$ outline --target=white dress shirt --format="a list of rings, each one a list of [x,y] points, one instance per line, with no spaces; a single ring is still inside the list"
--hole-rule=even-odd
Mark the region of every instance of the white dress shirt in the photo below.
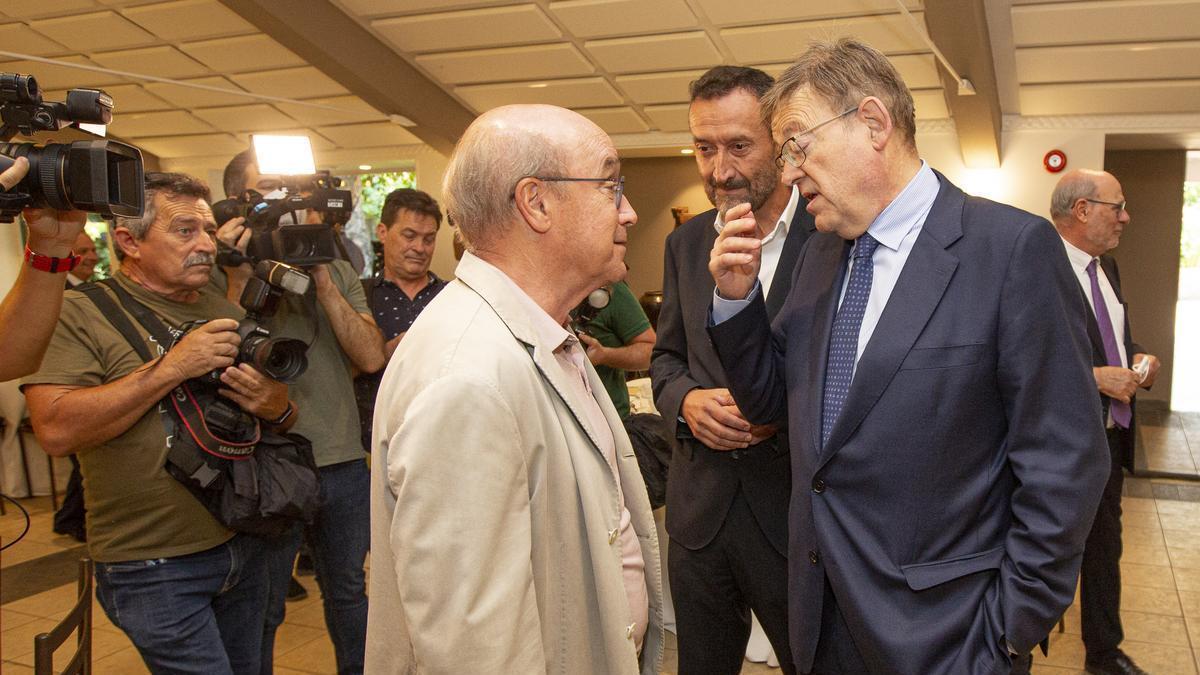
[[[793,185],[789,201],[777,220],[774,228],[761,239],[761,261],[758,277],[763,289],[764,298],[769,297],[772,283],[775,276],[782,253],[799,200],[800,195],[797,187]],[[719,211],[713,225],[719,235],[724,226],[723,214]]]
[[[1098,260],[1064,239],[1063,243],[1072,268],[1076,275],[1094,317],[1095,317],[1095,308],[1090,279],[1087,268],[1093,260],[1097,260],[1097,277],[1103,299],[1111,321],[1122,367],[1129,367],[1129,356],[1126,352],[1124,340],[1125,330],[1125,311]]]
[[[880,243],[873,256],[873,273],[870,293],[860,329],[856,359],[860,358],[875,329],[940,189],[939,179],[923,159],[920,169],[898,195],[872,222],[866,232]],[[722,298],[714,291],[712,321],[714,325],[730,318],[751,302],[758,290],[757,285],[745,300],[730,300]],[[851,267],[844,276],[839,301],[839,308],[852,270],[853,260],[851,256]]]

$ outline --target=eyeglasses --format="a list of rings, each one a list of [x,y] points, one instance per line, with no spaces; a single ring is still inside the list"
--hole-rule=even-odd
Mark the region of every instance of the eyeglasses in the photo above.
[[[614,202],[619,212],[623,194],[624,176],[620,176],[618,179],[606,178],[559,177],[537,176],[529,176],[547,182],[595,182],[612,184],[614,193]]]
[[[1115,212],[1119,213],[1126,210],[1127,201],[1115,202],[1111,202],[1087,198],[1085,198],[1085,201],[1112,206]]]
[[[806,150],[800,146],[798,139],[804,136],[812,136],[817,129],[858,110],[857,106],[841,113],[787,139],[783,144],[780,151],[775,160],[777,165],[782,168],[785,162],[795,168],[800,168],[806,160]],[[811,139],[807,145],[811,147],[812,141]]]

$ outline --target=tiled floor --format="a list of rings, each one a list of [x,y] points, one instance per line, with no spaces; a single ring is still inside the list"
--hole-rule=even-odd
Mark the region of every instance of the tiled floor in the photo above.
[[[1195,675],[1200,657],[1200,536],[1200,501],[1130,496],[1124,497],[1123,620],[1127,637],[1122,647],[1150,672],[1156,675]],[[6,674],[32,673],[33,636],[53,626],[74,602],[75,583],[65,584],[0,606],[0,671]],[[295,673],[331,673],[335,671],[333,651],[325,629],[321,605],[312,577],[300,577],[310,593],[306,600],[289,604],[286,622],[278,633],[276,648],[276,672],[285,675]],[[109,622],[100,607],[94,604],[94,672],[98,675],[123,675],[147,672],[127,638]],[[51,533],[48,499],[22,500],[33,513],[29,535],[0,558],[3,568],[73,547],[75,541]],[[1065,616],[1065,632],[1052,634],[1049,658],[1036,653],[1034,673],[1049,675],[1082,674],[1083,648],[1079,633],[1079,609],[1074,605]],[[1128,494],[1174,493],[1174,487],[1190,491],[1195,485],[1138,479],[1127,481]],[[21,532],[23,521],[12,507],[0,520],[0,540],[7,541]],[[675,673],[674,641],[669,637],[664,673]],[[747,663],[743,673],[779,673],[763,665]],[[0,568],[0,585],[6,581]]]

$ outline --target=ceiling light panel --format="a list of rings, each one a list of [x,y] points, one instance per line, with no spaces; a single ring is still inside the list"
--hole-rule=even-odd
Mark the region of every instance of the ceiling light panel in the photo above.
[[[602,77],[590,77],[542,82],[527,82],[457,87],[454,92],[469,104],[477,113],[502,105],[521,103],[539,103],[571,108],[613,106],[624,102],[617,91]]]
[[[128,8],[122,12],[125,16],[161,38],[169,41],[231,35],[256,31],[255,27],[215,0],[180,0],[175,2],[167,2]]]
[[[114,134],[124,137],[136,137],[196,134],[216,131],[215,129],[185,111],[174,110],[172,111],[135,113],[115,117],[110,129]]]
[[[481,9],[376,20],[370,25],[384,38],[402,52],[411,53],[457,50],[550,41],[562,38],[561,32],[537,5],[528,4],[516,6]]]
[[[637,104],[656,104],[686,102],[689,100],[689,84],[703,74],[706,70],[681,71],[621,76],[616,78],[617,85]]]
[[[1200,3],[1193,0],[1143,0],[1136,2],[1095,2],[1013,7],[1012,12],[1013,41],[1018,46],[1115,42],[1138,42],[1194,39],[1200,22]]]
[[[268,104],[257,104],[215,108],[196,109],[193,114],[218,129],[226,131],[272,131],[296,126],[296,121]]]
[[[283,136],[303,136],[307,137],[311,146],[315,150],[330,150],[338,147],[333,142],[310,129],[304,128],[297,129],[292,127],[291,129],[280,129],[271,131],[272,134]],[[247,133],[234,133],[235,137],[244,142],[246,147],[251,147],[251,134]]]
[[[88,52],[97,50],[127,48],[157,42],[155,36],[113,11],[104,11],[94,13],[82,14],[32,21],[31,25],[34,29],[77,51]]]
[[[679,104],[648,106],[643,109],[646,114],[650,118],[657,130],[667,132],[689,132],[688,114],[689,104]]]
[[[649,131],[649,127],[641,117],[630,107],[615,107],[611,108],[578,110],[577,112],[593,122],[608,134],[629,133],[637,133]]]
[[[143,86],[153,94],[179,107],[186,108],[195,108],[199,107],[242,104],[253,101],[248,97],[228,94],[179,85],[160,83],[148,83]],[[225,89],[240,91],[240,87],[224,77],[209,77],[184,80],[184,82]]]
[[[202,156],[221,156],[230,158],[243,150],[247,149],[247,145],[229,134],[206,134],[202,135],[172,136],[150,139],[140,139],[134,144],[161,158],[172,158]]]
[[[820,2],[798,2],[794,0],[760,0],[753,2],[731,2],[727,0],[695,0],[697,4],[713,24],[721,26],[762,22],[790,21],[839,17],[897,11],[895,0],[824,0]],[[917,0],[905,0],[905,6],[912,10],[921,9],[921,3]]]
[[[723,58],[704,31],[590,41],[584,46],[601,66],[610,72],[627,73],[702,67],[721,63]]]
[[[421,144],[419,139],[399,125],[384,122],[352,125],[317,127],[317,131],[342,147],[369,147],[393,145]]]
[[[38,56],[47,56],[65,53],[71,50],[45,36],[38,33],[21,22],[0,25],[0,47],[7,51]]]
[[[1040,83],[1156,79],[1200,78],[1200,41],[1161,43],[1107,44],[1056,47],[1024,48],[1016,50],[1017,75],[1020,83]]]
[[[235,74],[230,76],[236,83],[247,90],[258,94],[296,99],[321,97],[339,95],[349,93],[343,86],[313,67],[302,67],[280,70],[242,74]]]
[[[743,63],[767,63],[793,60],[809,42],[816,40],[831,40],[843,37],[856,37],[885,53],[928,52],[928,48],[921,36],[915,33],[912,26],[902,15],[892,15],[833,20],[812,21],[774,25],[724,29],[719,33],[737,61]],[[923,25],[923,13],[915,13],[914,17]]]
[[[415,60],[436,79],[447,84],[463,84],[508,81],[516,75],[533,80],[564,78],[594,74],[594,66],[571,44],[554,44],[509,48],[480,50],[418,56]]]
[[[271,38],[263,34],[241,36],[192,42],[180,45],[181,49],[213,70],[222,73],[234,73],[302,66],[306,64],[304,60]]]
[[[159,46],[92,54],[92,59],[107,68],[123,71],[174,79],[192,77],[208,74],[209,70],[203,65],[171,46]]]
[[[549,10],[575,37],[592,38],[653,32],[674,31],[698,27],[697,19],[684,0],[567,0],[550,3]]]
[[[312,99],[308,102],[331,106],[340,110],[328,110],[296,104],[279,103],[273,104],[291,117],[304,124],[316,126],[321,125],[374,121],[381,119],[384,115],[356,96],[346,96]]]

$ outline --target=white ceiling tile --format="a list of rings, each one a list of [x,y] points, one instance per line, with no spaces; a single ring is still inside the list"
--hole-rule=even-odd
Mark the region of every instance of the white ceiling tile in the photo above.
[[[31,25],[34,29],[69,47],[74,50],[87,52],[96,50],[124,48],[157,42],[156,37],[113,11],[102,11],[93,13],[75,15],[32,21]]]
[[[503,105],[521,103],[542,103],[571,108],[612,106],[623,102],[621,96],[603,77],[591,77],[543,82],[530,82],[456,87],[455,93],[464,100],[478,113]]]
[[[593,38],[653,32],[674,31],[698,27],[697,19],[684,0],[567,0],[550,3],[550,10],[573,36],[583,38]]]
[[[417,144],[421,143],[420,139],[399,125],[386,122],[349,125],[317,127],[317,131],[342,147],[373,147],[377,146]]]
[[[162,46],[98,53],[92,55],[93,60],[110,69],[169,78],[184,78],[204,75],[210,72],[206,67],[173,47]]]
[[[749,2],[731,2],[727,0],[696,0],[697,4],[712,23],[718,25],[749,24],[759,22],[793,21],[840,17],[896,11],[895,0],[823,0],[819,2],[805,2],[794,0],[757,0]],[[910,9],[920,9],[921,3],[917,0],[906,0],[905,5]]]
[[[951,116],[947,107],[943,89],[927,89],[925,90],[915,90],[911,92],[914,100],[915,114],[916,119],[945,119]]]
[[[1062,47],[1024,48],[1016,50],[1017,75],[1020,83],[1041,83],[1154,79],[1200,78],[1200,41],[1161,43],[1103,44]]]
[[[170,136],[150,139],[139,139],[135,145],[161,158],[173,158],[197,156],[225,156],[230,157],[247,148],[245,144],[229,134],[204,134],[202,135]]]
[[[585,109],[575,111],[593,122],[608,134],[631,133],[637,133],[649,131],[649,127],[641,117],[630,107],[611,107],[613,108]]]
[[[555,44],[423,55],[416,58],[417,63],[429,71],[434,78],[446,84],[464,84],[508,81],[516,77],[522,79],[549,79],[588,75],[594,72],[593,65],[571,44]]]
[[[1016,46],[1118,42],[1143,42],[1165,40],[1195,39],[1200,21],[1200,3],[1195,0],[1123,0],[1117,1],[1013,7],[1012,12],[1013,41]]]
[[[1,8],[5,15],[17,18],[27,18],[57,14],[62,14],[75,11],[96,8],[97,4],[92,0],[5,0]]]
[[[248,97],[211,91],[187,86],[160,83],[147,83],[145,88],[155,95],[179,107],[186,108],[243,104],[254,100]],[[241,91],[241,87],[222,77],[206,77],[186,80],[182,82],[228,90]]]
[[[264,34],[254,34],[242,36],[191,42],[180,45],[182,50],[219,73],[233,73],[273,69],[304,65],[305,61],[279,43]]]
[[[410,53],[456,50],[544,42],[561,38],[562,34],[537,5],[528,4],[509,7],[489,8],[376,20],[370,25],[401,52]]]
[[[164,110],[172,108],[171,104],[153,95],[141,86],[132,84],[124,85],[110,85],[102,88],[114,99],[114,118],[118,119],[128,113]],[[63,90],[43,92],[44,99],[51,101],[64,101],[67,92]]]
[[[255,31],[255,27],[215,0],[179,0],[174,2],[166,2],[124,9],[123,15],[165,40],[195,39],[213,36],[224,36]]]
[[[470,7],[490,6],[508,4],[514,4],[514,0],[340,0],[340,4],[352,15],[367,16],[410,14],[425,11],[440,11]]]
[[[117,136],[139,138],[137,137],[203,133],[215,131],[214,128],[185,111],[175,110],[171,111],[135,113],[115,117],[109,128]]]
[[[689,68],[715,65],[722,61],[722,56],[703,31],[683,33],[599,40],[586,42],[584,48],[609,72],[624,73]]]
[[[296,121],[268,104],[261,103],[247,105],[193,110],[193,114],[218,129],[231,132],[250,131],[272,131],[296,126]]]
[[[685,104],[658,105],[645,107],[644,111],[651,119],[657,131],[672,132],[685,132],[690,131],[688,117],[689,105]]]
[[[311,99],[305,102],[335,107],[339,110],[329,110],[298,104],[278,103],[274,105],[303,124],[315,126],[370,121],[377,121],[385,116],[357,96],[343,96],[315,99]]]
[[[637,104],[654,104],[688,102],[689,98],[689,84],[704,74],[705,70],[680,71],[621,76],[616,77],[617,85]]]
[[[6,51],[37,56],[47,56],[71,51],[45,36],[39,34],[24,24],[19,22],[0,25],[0,47]]]
[[[767,63],[789,61],[801,53],[807,44],[815,40],[833,40],[843,37],[855,37],[886,53],[928,51],[928,47],[906,19],[899,15],[807,22],[725,29],[719,33],[739,63]],[[923,13],[913,13],[919,22],[923,22]]]
[[[70,67],[65,65],[49,64],[31,61],[11,61],[0,64],[0,71],[34,75],[41,89],[94,88],[112,84],[125,83],[124,78],[106,73]],[[95,66],[95,63],[81,56],[73,55],[58,58],[59,61]]]
[[[257,94],[297,99],[311,98],[346,94],[347,89],[312,66],[279,70],[231,75],[230,77],[244,89]]]
[[[1021,85],[1019,91],[1021,115],[1048,115],[1193,113],[1200,108],[1200,79],[1157,82],[1152,81],[1039,85]]]

